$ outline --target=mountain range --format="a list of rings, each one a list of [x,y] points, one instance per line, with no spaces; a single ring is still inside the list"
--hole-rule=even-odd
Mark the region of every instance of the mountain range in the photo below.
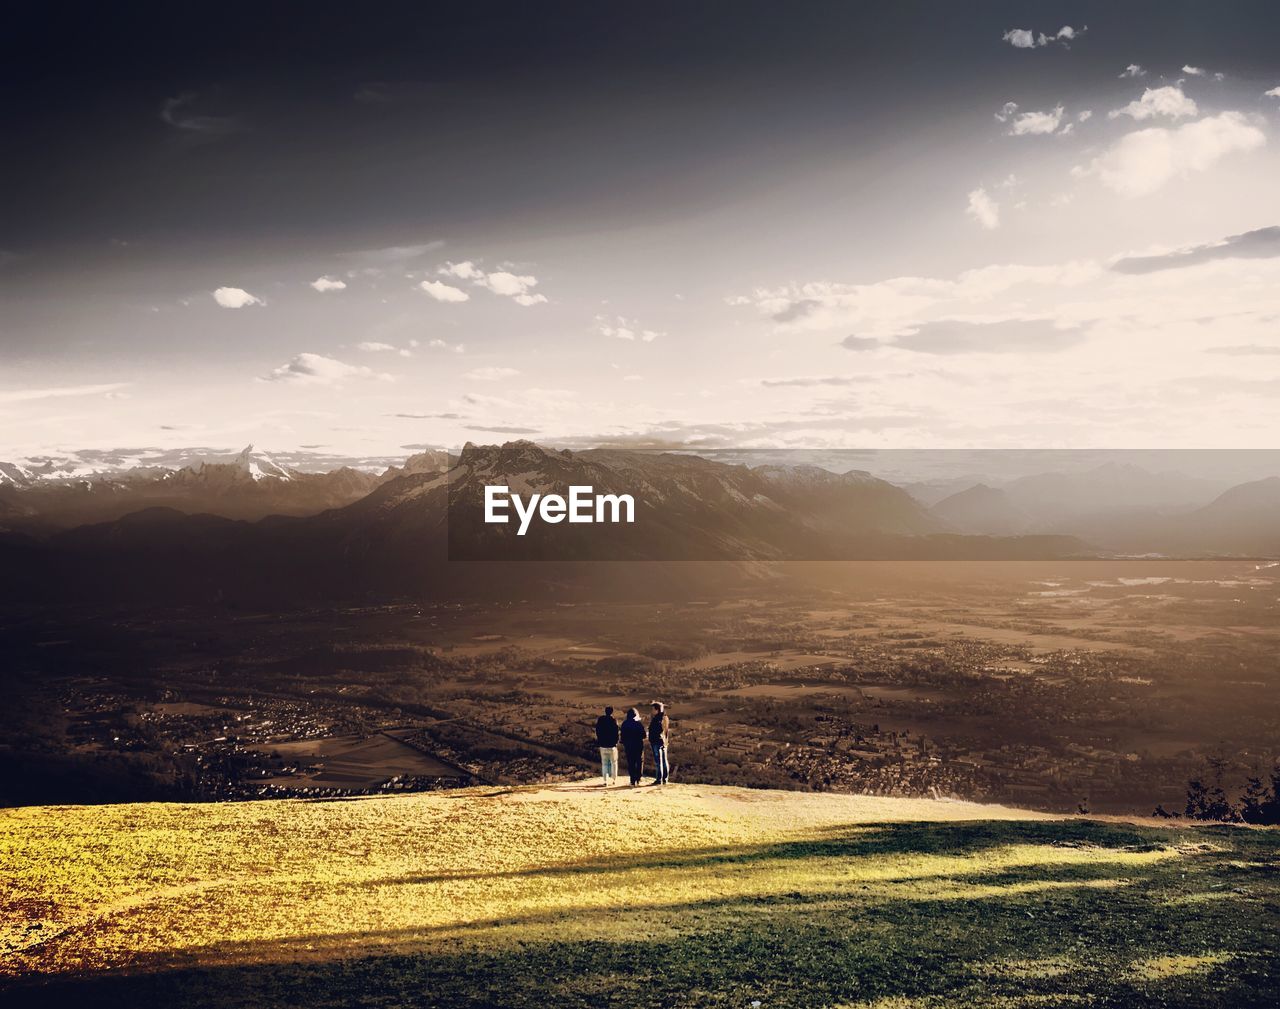
[[[308,472],[282,463],[250,445],[236,455],[203,457],[174,468],[146,462],[130,466],[108,466],[98,469],[58,466],[46,461],[39,469],[28,464],[0,462],[0,522],[12,528],[54,529],[112,520],[145,508],[165,507],[188,513],[205,513],[254,521],[270,515],[309,515],[357,501],[385,482],[407,474],[448,469],[449,457],[444,450],[425,451],[377,474],[344,465],[324,472]]]
[[[343,467],[324,474],[302,473],[249,449],[225,461],[205,461],[177,470],[93,480],[33,481],[0,494],[0,523],[12,530],[0,539],[0,553],[12,592],[139,593],[177,598],[355,596],[459,592],[463,581],[486,591],[529,591],[541,579],[581,580],[585,561],[598,582],[635,580],[639,570],[626,562],[833,560],[1050,559],[1146,554],[1280,556],[1280,477],[1241,484],[1218,493],[1190,478],[1106,466],[1080,474],[1046,474],[997,487],[978,483],[928,506],[901,488],[861,470],[837,474],[815,466],[733,465],[686,454],[597,449],[572,452],[516,441],[500,445],[466,445],[458,455],[427,451],[377,475]],[[533,525],[526,536],[483,521],[483,493],[487,484],[502,484],[518,494],[563,493],[572,485],[589,485],[598,493],[631,494],[637,506],[633,525]],[[540,561],[540,565],[463,564],[472,561]],[[645,577],[682,578],[671,569],[652,568]]]

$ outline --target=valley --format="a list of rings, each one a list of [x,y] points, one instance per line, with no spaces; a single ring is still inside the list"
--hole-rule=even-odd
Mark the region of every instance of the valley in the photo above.
[[[1050,811],[1178,812],[1186,783],[1214,755],[1228,762],[1232,788],[1272,765],[1280,732],[1275,656],[1280,653],[1280,569],[1257,562],[1066,562],[781,565],[747,579],[725,564],[720,589],[675,600],[607,600],[569,591],[538,601],[409,602],[267,611],[184,607],[135,612],[98,606],[55,614],[9,606],[4,615],[5,685],[17,700],[5,734],[10,802],[341,795],[565,780],[591,773],[596,764],[590,725],[605,703],[621,711],[660,696],[674,719],[672,753],[679,780],[776,788],[1003,801]]]

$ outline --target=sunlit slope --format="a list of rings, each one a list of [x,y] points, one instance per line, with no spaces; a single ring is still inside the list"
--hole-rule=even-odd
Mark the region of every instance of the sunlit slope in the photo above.
[[[1021,811],[973,804],[756,791],[693,785],[604,790],[585,784],[553,788],[493,789],[342,801],[15,809],[0,812],[2,981],[18,1000],[77,997],[99,1004],[305,1005],[393,1004],[410,999],[426,1005],[747,1005],[758,998],[764,1006],[1067,1005],[1266,1005],[1280,995],[1280,832],[1234,828],[1182,829],[1048,818]]]

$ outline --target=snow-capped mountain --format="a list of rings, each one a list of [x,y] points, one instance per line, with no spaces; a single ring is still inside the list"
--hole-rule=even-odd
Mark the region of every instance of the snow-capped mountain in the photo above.
[[[190,513],[205,512],[230,518],[255,519],[271,514],[304,515],[344,506],[362,498],[381,483],[405,472],[397,468],[371,472],[344,465],[317,473],[296,468],[249,445],[238,453],[186,452],[165,458],[180,465],[158,465],[147,452],[88,454],[0,464],[0,494],[9,506],[5,511],[10,524],[68,526],[117,518],[141,509],[160,506]],[[430,452],[410,458],[405,468],[427,472],[435,458]]]

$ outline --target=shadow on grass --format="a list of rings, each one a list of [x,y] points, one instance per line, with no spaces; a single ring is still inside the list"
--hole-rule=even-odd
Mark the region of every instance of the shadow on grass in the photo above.
[[[930,823],[912,822],[856,825],[816,829],[810,839],[756,846],[697,848],[630,857],[623,854],[571,863],[495,872],[409,875],[370,880],[358,886],[372,888],[390,885],[418,885],[455,881],[571,877],[624,871],[695,870],[720,866],[749,868],[758,863],[816,859],[922,855],[976,857],[991,849],[1013,844],[1095,848],[1122,851],[1177,844],[1182,835],[1176,830],[1159,831],[1080,820],[1076,821],[985,821]]]
[[[200,967],[195,959],[139,963],[135,974],[28,978],[3,993],[6,1006],[429,1006],[452,1007],[748,1006],[756,1000],[769,1009],[857,1006],[895,997],[920,1006],[1063,1005],[1084,999],[1092,1006],[1246,1007],[1280,1005],[1280,888],[1274,872],[1280,833],[1242,830],[1160,830],[1085,822],[884,823],[821,833],[810,840],[740,849],[706,849],[634,860],[606,859],[503,875],[598,874],[604,888],[617,868],[696,873],[709,865],[749,868],[767,861],[924,855],[971,858],[993,848],[1016,845],[1056,845],[1130,851],[1208,842],[1213,848],[1193,855],[1124,864],[1118,880],[1114,862],[1025,865],[955,879],[984,889],[979,899],[939,899],[905,887],[869,899],[855,890],[820,885],[788,893],[674,901],[628,910],[626,889],[619,887],[617,911],[571,908],[450,927],[433,939],[428,929],[321,935],[214,951],[226,965]],[[1133,965],[1162,957],[1202,959],[1209,965],[1157,981]],[[1168,898],[1230,887],[1233,899],[1180,907]],[[1226,952],[1220,963],[1204,956],[1210,950]]]

